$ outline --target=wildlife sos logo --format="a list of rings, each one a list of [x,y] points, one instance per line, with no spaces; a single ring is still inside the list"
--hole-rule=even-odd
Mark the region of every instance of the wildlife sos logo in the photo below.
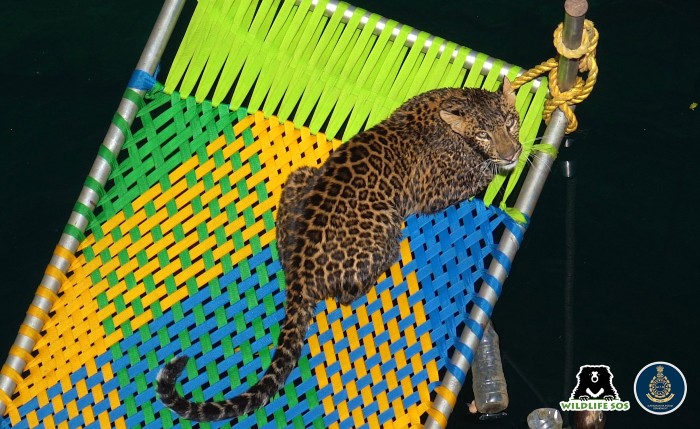
[[[654,362],[644,367],[638,374],[635,380],[634,385],[635,396],[637,401],[642,408],[650,413],[660,415],[671,413],[677,409],[684,401],[687,390],[687,384],[684,375],[678,368],[671,364],[666,362]]]
[[[572,393],[569,400],[560,402],[561,411],[581,411],[586,410],[609,411],[627,411],[630,407],[629,401],[622,401],[612,382],[613,376],[608,365],[583,365],[576,376],[577,380],[577,384]]]

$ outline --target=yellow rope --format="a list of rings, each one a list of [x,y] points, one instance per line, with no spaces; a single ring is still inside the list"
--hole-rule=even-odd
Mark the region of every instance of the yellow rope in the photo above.
[[[581,46],[575,50],[568,49],[563,43],[562,34],[563,24],[560,24],[554,32],[554,44],[559,54],[569,59],[579,60],[579,73],[589,72],[587,78],[577,77],[574,85],[569,91],[562,91],[557,87],[558,65],[558,59],[552,58],[532,68],[514,80],[513,85],[516,88],[549,71],[549,89],[552,98],[546,102],[543,115],[545,122],[549,123],[552,113],[558,108],[563,112],[568,121],[567,134],[577,130],[578,123],[571,106],[579,103],[586,99],[592,91],[597,78],[598,70],[595,54],[599,36],[591,20],[585,20]]]

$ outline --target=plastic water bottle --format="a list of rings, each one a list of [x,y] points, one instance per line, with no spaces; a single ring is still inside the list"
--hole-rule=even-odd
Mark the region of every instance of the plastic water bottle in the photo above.
[[[494,414],[499,413],[506,409],[509,403],[506,381],[503,372],[499,344],[499,338],[490,321],[484,331],[484,333],[475,355],[472,367],[473,387],[475,402],[478,411],[485,414]]]
[[[529,429],[562,429],[563,421],[561,415],[558,410],[551,408],[540,408],[531,412],[527,417],[527,421]]]

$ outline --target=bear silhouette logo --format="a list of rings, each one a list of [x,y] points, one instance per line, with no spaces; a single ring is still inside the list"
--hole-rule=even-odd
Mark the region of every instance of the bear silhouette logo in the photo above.
[[[577,380],[577,384],[571,395],[570,400],[578,400],[585,401],[592,400],[619,401],[620,399],[617,391],[612,383],[613,376],[608,365],[583,365],[576,376]]]
[[[609,366],[605,365],[583,365],[576,376],[577,383],[568,401],[562,401],[559,403],[562,411],[584,411],[588,410],[603,411],[627,411],[631,408],[629,401],[622,401],[619,396],[617,391],[612,382],[613,376]]]

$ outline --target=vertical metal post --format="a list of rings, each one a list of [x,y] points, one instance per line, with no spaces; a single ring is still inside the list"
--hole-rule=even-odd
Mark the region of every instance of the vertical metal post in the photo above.
[[[576,190],[575,161],[569,158],[561,161],[562,171],[566,181],[565,200],[565,265],[564,298],[564,377],[562,397],[566,398],[573,390],[574,370],[574,299],[576,242],[575,225],[576,201]],[[573,139],[567,138],[564,143],[565,150],[572,151]],[[566,426],[569,422],[569,413],[561,413]]]
[[[584,28],[585,14],[588,8],[587,0],[566,0],[564,5],[565,9],[565,15],[562,36],[562,40],[566,48],[574,50],[580,47]],[[578,72],[578,67],[579,61],[576,59],[572,60],[560,55],[559,61],[558,86],[562,92],[567,91],[572,88],[575,83],[575,78]]]
[[[542,152],[534,161],[524,181],[514,207],[526,215],[531,216],[547,177],[551,170],[554,158]],[[442,388],[450,391],[454,395],[445,395],[437,394],[424,428],[433,429],[443,428],[452,411],[456,395],[461,388],[461,382],[448,371],[442,381]],[[588,6],[586,0],[567,0],[565,4],[564,35],[564,43],[571,49],[577,49],[581,44],[585,15]],[[553,113],[542,138],[542,142],[558,149],[564,136],[568,121],[559,109]],[[565,67],[559,69],[559,88],[563,91],[568,90],[574,85],[578,70],[578,61],[565,58],[559,62]],[[499,243],[498,250],[504,254],[512,261],[519,248],[518,239],[506,229]],[[478,295],[493,308],[498,298],[496,291],[486,282],[481,282]],[[465,326],[459,339],[474,352],[478,346],[480,339],[471,329]],[[488,269],[490,275],[503,285],[508,271],[494,258]],[[460,351],[454,350],[451,363],[465,373],[470,369],[470,362]],[[475,305],[470,312],[470,318],[480,324],[483,329],[488,322],[490,317],[480,307]]]
[[[46,298],[57,294],[69,268],[72,256],[80,244],[74,235],[64,232],[61,237],[34,299],[31,304],[32,311],[27,314],[0,374],[0,389],[8,398],[12,395],[27,363],[26,359],[30,357],[44,324],[44,319],[36,316],[42,315],[46,318],[51,309],[52,300]],[[186,0],[166,0],[136,67],[137,70],[141,70],[153,75]],[[102,144],[106,148],[116,157],[125,141],[125,136],[113,123],[109,128]],[[104,187],[111,172],[111,168],[107,160],[98,155],[88,175]],[[138,105],[123,97],[117,109],[118,113],[130,126],[136,116]],[[92,211],[100,199],[98,193],[88,186],[84,186],[78,198],[78,202]],[[67,229],[84,233],[89,220],[81,213],[73,211],[69,219]],[[0,415],[4,414],[7,404],[0,400]],[[145,90],[130,88],[141,96],[145,94]]]

